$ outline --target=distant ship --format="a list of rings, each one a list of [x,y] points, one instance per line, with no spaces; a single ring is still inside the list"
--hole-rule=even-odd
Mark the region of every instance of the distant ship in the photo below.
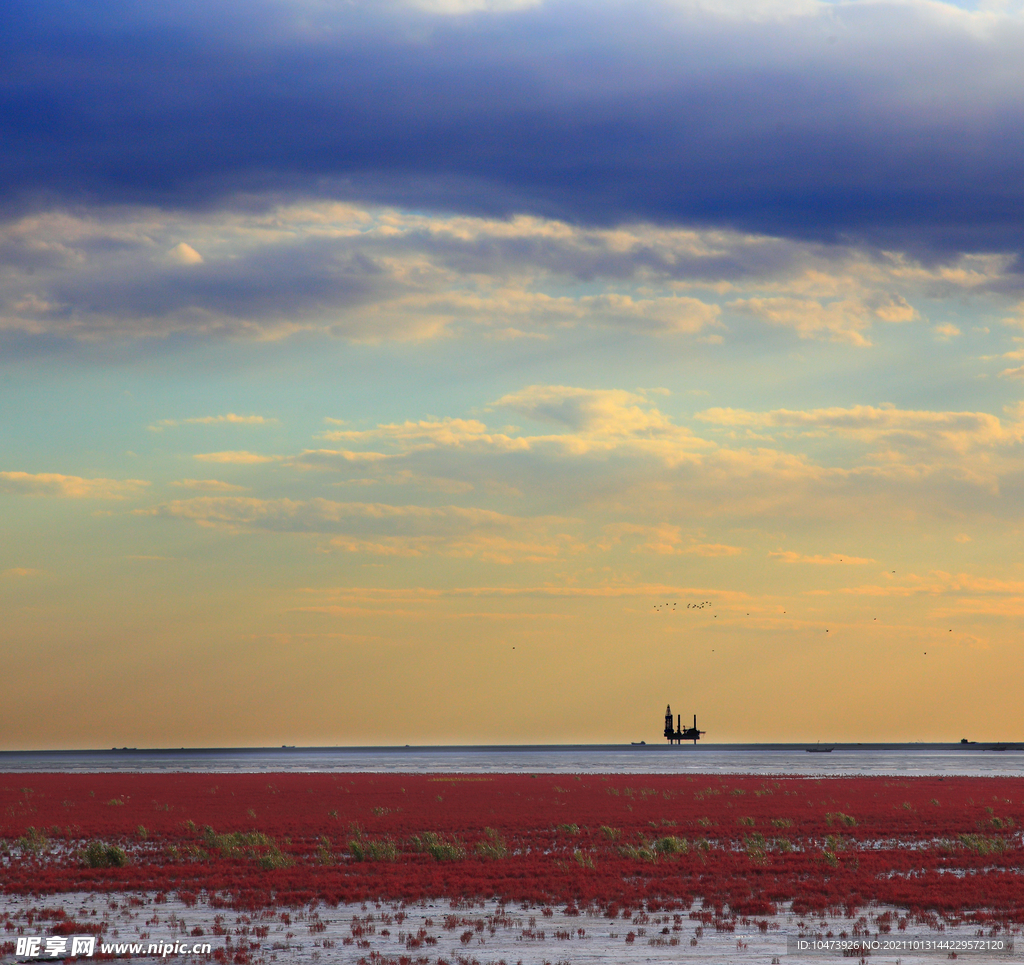
[[[820,744],[813,747],[806,748],[806,751],[810,753],[831,753],[835,749],[831,746],[821,746]]]
[[[678,715],[676,725],[673,730],[673,716],[669,705],[666,709],[664,735],[668,740],[670,744],[679,743],[685,740],[691,740],[696,744],[697,740],[705,733],[697,729],[696,715],[694,715],[692,728],[681,729],[681,715]]]

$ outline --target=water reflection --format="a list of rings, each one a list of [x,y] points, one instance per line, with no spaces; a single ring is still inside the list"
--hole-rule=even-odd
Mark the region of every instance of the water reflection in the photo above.
[[[941,776],[946,775],[1012,776],[1024,773],[1024,745],[956,744],[835,744],[829,753],[807,753],[808,745],[688,745],[673,747],[662,745],[562,745],[458,747],[275,748],[80,751],[0,752],[0,772],[183,772],[310,772],[333,771],[416,772],[493,772],[722,773],[784,774],[818,776],[861,775]]]

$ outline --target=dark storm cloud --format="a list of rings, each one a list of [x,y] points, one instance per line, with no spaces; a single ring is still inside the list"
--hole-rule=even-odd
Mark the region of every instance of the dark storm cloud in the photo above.
[[[269,203],[287,196],[317,195],[490,215],[530,212],[579,224],[605,225],[634,220],[724,227],[827,241],[844,239],[932,254],[960,250],[1020,251],[1024,218],[1024,108],[1020,91],[1024,28],[1019,18],[977,14],[925,3],[808,6],[799,14],[712,13],[683,4],[553,2],[511,12],[436,16],[394,3],[127,3],[114,0],[71,6],[56,0],[9,0],[0,16],[0,199],[10,213],[57,202],[146,203],[176,208]]]

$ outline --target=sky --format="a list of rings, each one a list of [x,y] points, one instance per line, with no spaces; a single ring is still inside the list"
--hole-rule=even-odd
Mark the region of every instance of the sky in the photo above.
[[[9,0],[0,7],[0,632],[6,686],[0,748],[659,742],[665,705],[700,724],[710,742],[1020,740],[1024,731],[1024,558],[1024,8],[1019,2],[947,3],[922,0],[177,0]]]

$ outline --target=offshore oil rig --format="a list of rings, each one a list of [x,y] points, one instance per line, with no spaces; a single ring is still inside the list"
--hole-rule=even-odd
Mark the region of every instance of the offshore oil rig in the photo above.
[[[664,735],[668,740],[670,744],[691,740],[696,744],[704,732],[697,729],[696,714],[693,719],[693,727],[681,728],[681,715],[677,715],[675,728],[673,730],[673,717],[670,705],[666,707]]]

